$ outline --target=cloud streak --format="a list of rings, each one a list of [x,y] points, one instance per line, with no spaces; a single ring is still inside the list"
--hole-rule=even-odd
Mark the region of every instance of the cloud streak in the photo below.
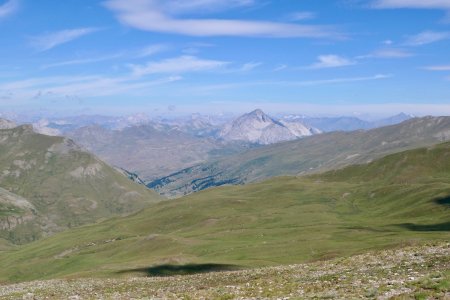
[[[394,76],[391,74],[378,74],[371,76],[348,77],[325,79],[321,80],[293,81],[257,81],[237,83],[230,83],[204,86],[193,89],[199,92],[213,92],[219,90],[223,90],[241,88],[252,86],[288,86],[303,87],[325,85],[330,85],[343,83],[347,83],[367,81],[382,80],[391,78]]]
[[[342,67],[356,64],[357,63],[353,61],[344,57],[343,57],[336,55],[321,55],[317,57],[318,61],[306,68],[311,69],[316,69],[333,68]]]
[[[450,9],[450,1],[446,0],[378,0],[373,2],[372,7],[377,8],[386,9],[384,8],[396,9],[400,8],[421,9]]]
[[[0,84],[0,95],[8,95],[12,98],[19,100],[34,99],[36,95],[54,98],[75,97],[95,97],[137,94],[142,91],[145,91],[152,87],[167,84],[181,80],[181,76],[171,76],[159,78],[152,80],[140,80],[130,76],[116,77],[109,77],[97,75],[91,76],[78,76],[34,78]]]
[[[41,67],[44,69],[67,66],[74,65],[88,64],[93,63],[106,61],[116,59],[122,57],[123,55],[119,53],[119,54],[106,55],[106,56],[90,58],[80,59],[76,59],[58,62],[56,63],[48,64]]]
[[[420,46],[437,42],[448,39],[450,39],[450,32],[425,31],[415,35],[411,36],[406,40],[405,45],[410,46]]]
[[[131,65],[132,72],[134,76],[143,76],[151,74],[178,74],[194,72],[217,70],[227,66],[230,62],[215,60],[201,59],[194,56],[189,56],[185,55],[179,57],[171,58],[160,61],[155,61],[149,62],[144,65]]]
[[[285,64],[280,64],[276,66],[273,70],[275,72],[276,72],[287,69],[289,67]]]
[[[334,39],[343,37],[333,28],[328,26],[308,25],[300,25],[288,23],[282,23],[263,21],[233,20],[225,19],[200,19],[188,18],[186,19],[173,17],[169,12],[164,11],[163,1],[148,0],[109,0],[103,3],[109,9],[115,13],[120,22],[128,26],[145,31],[159,32],[201,37],[212,36],[229,36],[252,37],[279,38],[332,38]],[[195,1],[198,2],[213,2],[217,3],[220,1]],[[248,2],[246,1],[237,1],[240,2]]]
[[[450,71],[450,65],[436,65],[434,66],[429,66],[422,68],[429,71]]]
[[[6,1],[4,4],[0,5],[0,19],[7,17],[13,14],[18,11],[19,7],[19,1],[17,0],[8,0],[10,1]]]
[[[249,63],[245,63],[241,68],[240,71],[245,72],[247,72],[252,70],[262,65],[262,63],[260,62],[247,62]]]
[[[101,29],[95,28],[78,28],[76,29],[71,29],[63,30],[42,35],[31,38],[31,45],[40,51],[46,51],[61,45],[72,41],[92,33],[99,31]]]
[[[387,49],[380,49],[368,54],[356,57],[356,59],[381,58],[384,59],[397,59],[406,58],[414,56],[414,54],[408,51],[401,49],[389,48],[385,48]]]
[[[152,56],[159,53],[166,51],[170,48],[168,45],[162,44],[153,44],[155,45],[150,45],[144,48],[139,51],[138,57],[145,57]]]
[[[289,19],[293,21],[303,21],[315,19],[317,17],[316,13],[308,11],[298,11],[300,12],[296,12],[289,15]]]
[[[228,1],[220,0],[188,0],[190,1],[182,0],[164,0],[161,6],[162,9],[168,12],[176,14],[202,11],[203,12],[212,12],[242,7],[250,6],[256,4],[256,0],[226,0]]]

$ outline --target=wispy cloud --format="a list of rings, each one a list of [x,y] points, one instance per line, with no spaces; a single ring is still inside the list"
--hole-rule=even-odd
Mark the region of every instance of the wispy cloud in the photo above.
[[[243,88],[251,86],[293,86],[302,87],[324,85],[328,85],[344,83],[348,83],[366,81],[381,80],[388,79],[394,76],[391,74],[377,74],[372,76],[350,77],[335,78],[319,80],[299,81],[253,81],[249,82],[229,83],[214,85],[209,85],[198,87],[194,87],[194,90],[201,92],[213,92],[213,91],[230,89]]]
[[[19,0],[9,0],[4,3],[5,4],[0,5],[0,19],[4,18],[13,14],[19,9]]]
[[[307,67],[309,69],[316,69],[331,68],[342,67],[356,64],[357,63],[353,61],[344,57],[336,55],[321,55],[317,57],[318,61],[315,63]]]
[[[420,46],[440,41],[448,39],[450,39],[450,32],[443,32],[429,31],[425,31],[415,35],[411,36],[406,39],[405,45],[410,46]]]
[[[194,55],[200,53],[202,48],[206,48],[215,47],[215,45],[210,43],[201,43],[195,42],[197,43],[190,43],[182,50],[184,54],[190,55]]]
[[[172,13],[177,14],[182,13],[197,12],[212,12],[230,9],[241,7],[250,6],[256,4],[256,0],[226,0],[228,1],[220,0],[188,0],[190,1],[182,0],[164,0],[166,1],[161,1],[160,6],[162,10]]]
[[[406,58],[414,56],[414,54],[406,50],[402,49],[391,48],[388,48],[384,49],[380,49],[368,54],[356,57],[356,59],[378,58],[394,59],[401,58]]]
[[[285,64],[282,64],[278,65],[272,70],[276,72],[279,71],[286,69],[288,66]]]
[[[348,77],[338,78],[319,80],[306,81],[292,82],[280,82],[280,84],[288,85],[309,86],[319,85],[330,84],[346,83],[353,82],[367,81],[378,80],[387,79],[393,77],[393,75],[391,74],[377,74],[372,76],[354,77]]]
[[[450,1],[446,0],[377,0],[372,3],[372,7],[377,8],[402,8],[423,9],[450,9]]]
[[[298,11],[300,12],[295,12],[289,15],[288,18],[289,20],[294,21],[302,21],[315,19],[317,16],[317,14],[313,12],[307,11]]]
[[[111,96],[136,94],[144,90],[145,91],[154,86],[167,84],[181,80],[181,76],[172,76],[159,78],[152,80],[143,80],[137,79],[131,76],[115,77],[110,77],[98,75],[90,76],[77,76],[32,78],[24,80],[7,82],[0,84],[0,93],[10,95],[15,99],[33,99],[36,95],[55,98],[74,97],[92,97]]]
[[[450,64],[448,65],[437,65],[424,67],[423,69],[430,71],[450,71]]]
[[[312,38],[342,38],[342,35],[337,32],[334,28],[328,26],[308,25],[300,25],[289,23],[283,23],[260,21],[237,20],[215,19],[176,18],[171,13],[173,9],[164,9],[167,5],[165,1],[151,0],[109,0],[104,3],[106,7],[116,13],[117,17],[123,24],[142,30],[157,32],[171,33],[192,36],[231,36],[281,38],[297,37]],[[200,1],[195,1],[197,7],[208,4],[228,3],[225,1]],[[253,4],[253,1],[227,1],[230,3]],[[167,1],[170,3],[183,3],[180,1]]]
[[[46,51],[58,46],[92,33],[96,32],[100,30],[99,28],[78,28],[76,29],[69,29],[45,34],[31,38],[31,44],[37,49],[41,51]]]
[[[123,56],[123,54],[119,53],[117,54],[107,55],[100,57],[88,58],[80,59],[76,59],[58,62],[50,64],[44,65],[41,67],[44,69],[74,65],[88,64],[93,63],[106,61],[115,59],[119,58]]]
[[[159,53],[166,51],[171,48],[167,45],[163,44],[153,44],[155,45],[150,45],[146,47],[145,47],[139,51],[138,57],[145,57],[152,56]]]
[[[252,70],[262,65],[262,63],[260,62],[248,62],[250,63],[246,63],[241,67],[240,71],[247,72]]]
[[[148,63],[144,65],[131,65],[132,72],[134,76],[142,76],[150,74],[162,74],[166,73],[173,74],[179,74],[192,72],[207,71],[216,70],[224,67],[229,64],[229,62],[223,61],[203,59],[193,56],[182,56],[178,57],[172,58],[159,61],[153,61]]]

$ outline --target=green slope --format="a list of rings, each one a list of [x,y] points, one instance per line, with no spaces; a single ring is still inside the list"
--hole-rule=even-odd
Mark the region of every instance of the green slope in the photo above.
[[[450,236],[450,142],[431,148],[411,150],[388,156],[367,165],[353,166],[340,170],[307,177],[279,177],[264,182],[242,186],[221,187],[200,192],[177,200],[157,203],[138,213],[124,218],[116,218],[97,224],[76,228],[12,250],[0,254],[0,281],[14,281],[60,277],[95,276],[123,276],[129,274],[148,274],[150,266],[161,265],[208,264],[212,263],[247,267],[293,263],[350,255],[372,249],[391,247],[426,240],[448,240]]]
[[[392,153],[442,142],[450,140],[450,117],[426,117],[412,119],[401,124],[379,128],[367,131],[339,132],[320,134],[294,141],[282,143],[254,149],[218,160],[194,166],[152,182],[148,186],[167,196],[177,196],[205,189],[214,186],[255,182],[276,176],[315,173],[343,167],[348,165],[365,163]]]
[[[117,215],[123,215],[132,213],[159,199],[157,195],[144,187],[133,182],[89,153],[81,149],[70,140],[60,137],[53,137],[35,133],[30,126],[21,126],[16,128],[0,130],[0,237],[15,243],[25,243],[68,228],[94,222]]]

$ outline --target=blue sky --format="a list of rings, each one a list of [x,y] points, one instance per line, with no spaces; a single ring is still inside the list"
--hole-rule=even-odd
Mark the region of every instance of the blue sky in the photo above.
[[[241,112],[260,107],[272,113],[300,113],[313,115],[354,114],[394,114],[402,111],[417,114],[450,114],[450,0],[236,0],[106,0],[102,1],[56,0],[0,0],[0,106],[3,110],[119,114],[142,112],[154,114]]]

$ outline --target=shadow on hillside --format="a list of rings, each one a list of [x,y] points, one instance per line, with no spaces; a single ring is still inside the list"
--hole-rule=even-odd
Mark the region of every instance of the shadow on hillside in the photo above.
[[[450,209],[450,196],[445,197],[439,198],[438,198],[434,200],[433,201],[437,204],[449,207]]]
[[[148,276],[164,276],[185,275],[189,275],[201,273],[217,272],[224,271],[238,270],[240,269],[237,265],[217,264],[196,264],[176,265],[167,264],[163,265],[159,265],[146,268],[142,268],[123,270],[116,273],[122,274],[127,273],[144,273]]]
[[[400,224],[397,226],[413,231],[450,231],[450,222],[443,222],[445,223],[430,224],[426,225],[422,225],[410,223]]]

